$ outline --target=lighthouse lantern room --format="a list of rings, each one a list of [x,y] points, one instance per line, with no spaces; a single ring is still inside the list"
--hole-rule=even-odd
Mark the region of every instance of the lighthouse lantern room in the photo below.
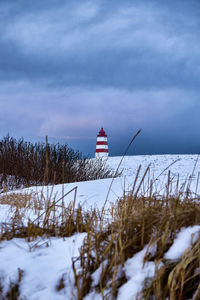
[[[95,157],[99,158],[100,157],[108,157],[108,147],[107,136],[104,130],[103,129],[102,127],[101,130],[100,130],[98,135],[97,136],[96,148],[96,152]]]

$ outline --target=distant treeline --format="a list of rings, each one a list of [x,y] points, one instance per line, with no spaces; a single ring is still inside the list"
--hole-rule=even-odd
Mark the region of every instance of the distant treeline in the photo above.
[[[9,135],[0,140],[0,181],[1,187],[4,186],[15,187],[48,184],[55,184],[89,180],[111,177],[113,175],[111,170],[106,167],[104,162],[100,160],[92,160],[85,157],[78,151],[75,151],[66,145],[56,144],[49,144],[47,138],[45,143],[35,143],[27,142],[22,138],[18,140],[9,136]]]

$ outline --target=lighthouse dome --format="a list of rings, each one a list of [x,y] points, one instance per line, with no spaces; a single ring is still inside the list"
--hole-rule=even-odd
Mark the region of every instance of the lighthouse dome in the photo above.
[[[107,137],[107,136],[104,130],[103,131],[103,127],[102,126],[101,130],[100,130],[98,135],[96,136],[99,137]]]

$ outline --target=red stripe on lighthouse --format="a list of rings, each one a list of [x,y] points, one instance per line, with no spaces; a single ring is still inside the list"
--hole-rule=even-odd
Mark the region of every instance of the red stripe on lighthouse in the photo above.
[[[108,143],[103,141],[98,141],[97,140],[96,145],[108,145]]]
[[[96,149],[96,153],[100,153],[103,152],[108,153],[108,149]]]

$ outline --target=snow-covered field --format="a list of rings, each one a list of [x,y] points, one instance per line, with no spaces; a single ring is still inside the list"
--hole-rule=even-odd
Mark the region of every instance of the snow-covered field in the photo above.
[[[46,240],[39,240],[29,243],[22,239],[14,239],[10,241],[4,241],[0,243],[0,278],[5,288],[9,286],[9,281],[16,282],[20,270],[24,270],[20,286],[21,299],[76,299],[73,282],[74,282],[71,264],[72,257],[78,256],[78,251],[83,241],[85,234],[77,234],[72,237],[64,239],[54,238]],[[178,178],[178,188],[181,188],[185,181],[191,181],[190,189],[195,194],[200,194],[200,189],[198,184],[200,168],[200,162],[197,155],[153,155],[151,156],[128,156],[124,158],[120,168],[122,172],[122,176],[114,179],[108,198],[107,206],[114,202],[126,192],[131,191],[138,168],[141,164],[141,169],[138,178],[139,183],[147,167],[151,167],[142,186],[142,192],[148,194],[152,178],[155,193],[160,194],[165,193],[169,169],[170,171],[171,193],[176,193]],[[47,197],[51,196],[57,200],[63,195],[75,187],[77,187],[76,206],[80,204],[86,209],[93,207],[101,209],[106,199],[107,195],[112,179],[104,179],[100,180],[68,184],[51,187],[34,187],[20,191],[26,193],[31,191],[40,195],[42,193]],[[144,279],[149,276],[152,277],[155,271],[155,267],[154,262],[148,262],[143,269],[143,260],[145,249],[143,250],[127,261],[125,265],[125,271],[128,281],[120,288],[119,292],[118,299],[135,299],[137,292],[141,289]],[[191,234],[200,230],[200,226],[193,226],[195,227],[183,229],[166,255],[169,260],[181,255],[191,242]],[[12,213],[10,209],[9,205],[0,205],[0,222],[7,222]],[[109,157],[107,162],[115,171],[122,157]],[[66,204],[74,200],[74,191],[67,195],[64,200]],[[101,299],[100,295],[92,293],[86,297],[87,300]],[[60,291],[56,289],[62,277],[65,283],[65,288]],[[28,217],[35,218],[34,213],[30,209]],[[37,247],[33,246],[37,243]]]
[[[128,156],[124,157],[118,172],[122,172],[122,176],[114,179],[108,199],[108,206],[110,202],[115,202],[117,198],[121,197],[125,191],[128,192],[132,190],[134,180],[140,165],[142,166],[137,181],[138,185],[142,178],[147,167],[150,166],[150,171],[146,176],[144,183],[141,188],[141,192],[148,194],[150,181],[152,178],[154,191],[155,192],[162,195],[165,191],[168,180],[168,172],[170,171],[171,184],[173,188],[172,193],[174,192],[177,187],[177,178],[178,180],[178,186],[180,189],[183,183],[188,181],[190,177],[191,183],[190,188],[192,192],[200,194],[200,184],[198,184],[200,172],[200,158],[196,155],[145,155],[141,156]],[[103,179],[91,181],[81,182],[44,187],[32,187],[21,191],[28,193],[33,192],[39,195],[42,193],[47,197],[51,196],[52,197],[56,196],[57,199],[72,189],[77,187],[76,206],[80,204],[85,208],[95,207],[101,209],[107,196],[112,179]],[[107,164],[114,170],[116,170],[122,158],[123,157],[108,157]],[[74,200],[74,193],[70,193],[65,199],[66,204],[67,203]]]
[[[134,180],[140,165],[141,167],[137,182],[138,185],[149,165],[150,170],[147,174],[143,186],[142,184],[141,192],[148,195],[150,180],[152,178],[154,192],[161,195],[165,192],[168,179],[168,173],[170,170],[170,184],[172,187],[172,194],[177,187],[177,179],[178,181],[178,188],[181,188],[182,185],[190,180],[190,190],[195,193],[200,194],[199,175],[200,177],[200,158],[196,155],[144,155],[142,156],[128,156],[124,157],[120,166],[119,172],[122,172],[122,176],[114,179],[110,193],[108,198],[110,203],[115,201],[115,200],[123,195],[124,191],[128,192],[132,190]],[[64,185],[64,190],[66,192],[76,186],[78,187],[77,194],[77,200],[76,204],[82,204],[85,208],[96,207],[101,208],[107,196],[108,190],[112,179],[102,179],[99,180],[75,183]],[[106,164],[114,170],[116,170],[122,158],[123,157],[109,157]],[[53,193],[56,193],[58,197],[62,195],[63,189],[62,185],[53,186]],[[42,187],[33,190],[39,192],[46,190]],[[73,194],[68,196],[68,200],[73,200]],[[49,186],[49,191],[52,189]]]

